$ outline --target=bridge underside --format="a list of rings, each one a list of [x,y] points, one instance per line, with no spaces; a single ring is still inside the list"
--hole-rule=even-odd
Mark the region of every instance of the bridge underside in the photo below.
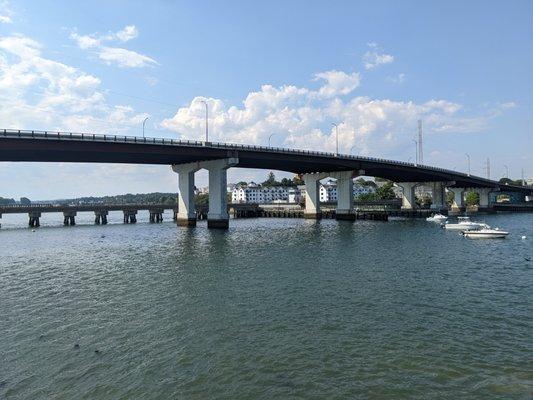
[[[239,158],[239,163],[235,167],[278,170],[295,173],[332,172],[356,170],[364,170],[366,175],[388,179],[397,182],[435,182],[439,181],[454,182],[456,187],[496,187],[499,183],[481,178],[450,171],[384,160],[353,157],[340,155],[339,157],[299,152],[247,148],[243,149],[211,145],[171,145],[144,143],[122,143],[118,140],[110,141],[73,140],[63,139],[23,139],[4,137],[0,141],[0,161],[27,162],[71,162],[175,165],[226,158]]]

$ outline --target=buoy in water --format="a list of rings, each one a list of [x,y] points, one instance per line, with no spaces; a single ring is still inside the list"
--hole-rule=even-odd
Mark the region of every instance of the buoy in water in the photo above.
[[[520,238],[523,240],[527,239],[527,238],[525,235]]]

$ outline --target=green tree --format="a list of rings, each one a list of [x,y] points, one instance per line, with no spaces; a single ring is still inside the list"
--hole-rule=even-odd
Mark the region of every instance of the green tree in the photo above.
[[[382,186],[377,188],[376,193],[378,199],[385,200],[389,200],[397,198],[393,190],[393,183],[389,181],[383,185]]]
[[[361,202],[370,201],[374,201],[379,200],[379,199],[376,193],[362,193],[355,199],[358,201],[363,201]]]
[[[430,207],[432,203],[432,199],[430,195],[426,193],[421,197],[417,197],[416,200],[417,205],[418,205],[422,208],[430,208]]]
[[[479,203],[479,194],[475,192],[471,191],[469,193],[468,191],[465,197],[465,202],[467,206],[471,206],[478,205]]]
[[[455,196],[453,192],[451,191],[447,191],[445,197],[445,201],[448,206],[451,206],[452,202],[453,203]]]
[[[209,195],[206,193],[200,193],[196,195],[195,200],[195,205],[198,206],[204,206],[209,204]]]
[[[276,182],[275,174],[271,171],[270,171],[267,176],[267,178],[262,184],[262,186],[267,187],[275,186],[279,186],[280,184],[277,180]]]
[[[293,179],[293,182],[295,186],[302,185],[304,185],[304,182],[299,175],[295,175]]]

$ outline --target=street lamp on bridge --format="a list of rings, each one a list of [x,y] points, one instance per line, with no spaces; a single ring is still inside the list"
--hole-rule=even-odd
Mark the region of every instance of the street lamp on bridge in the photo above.
[[[271,145],[271,138],[276,134],[274,133],[273,133],[269,135],[268,142],[268,147],[272,146]]]
[[[506,177],[508,180],[509,176],[509,169],[507,165],[504,165],[504,167],[506,171]]]
[[[470,168],[470,155],[467,153],[465,153],[466,158],[467,156],[468,172],[468,176],[470,176],[471,169]]]
[[[145,124],[148,119],[150,118],[148,117],[147,117],[143,120],[142,125],[142,129],[143,139],[145,136]]]

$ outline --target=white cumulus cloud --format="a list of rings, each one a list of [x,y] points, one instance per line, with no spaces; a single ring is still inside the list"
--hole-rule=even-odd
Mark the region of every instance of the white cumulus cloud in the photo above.
[[[203,99],[209,104],[210,135],[214,141],[264,145],[273,133],[272,142],[280,146],[318,150],[335,151],[335,135],[331,126],[332,121],[339,125],[339,139],[342,151],[349,152],[352,148],[360,154],[396,158],[402,153],[411,149],[411,139],[416,132],[417,119],[423,119],[426,134],[456,133],[461,134],[483,131],[493,116],[489,113],[482,115],[467,115],[460,104],[441,99],[432,99],[422,102],[376,99],[359,95],[354,92],[359,83],[359,75],[336,71],[315,73],[313,81],[320,81],[321,85],[315,89],[290,85],[279,86],[263,85],[258,91],[250,92],[240,105],[226,104],[222,99],[196,97],[187,105],[178,109],[174,115],[160,122],[163,128],[179,133],[182,138],[202,140],[205,114]]]
[[[147,115],[135,113],[129,106],[113,106],[107,102],[103,91],[100,87],[101,83],[100,79],[69,65],[52,60],[44,56],[41,44],[31,38],[20,35],[0,37],[0,118],[5,128],[26,129],[37,129],[41,128],[58,130],[103,132],[112,131],[124,131],[139,123]]]
[[[369,70],[374,68],[380,65],[392,63],[394,60],[394,56],[384,53],[380,48],[375,42],[372,42],[367,45],[371,48],[363,56],[363,62],[365,69]]]
[[[11,10],[10,5],[8,1],[0,1],[0,24],[9,24],[13,23],[12,16],[13,12]]]
[[[158,64],[155,60],[149,57],[127,49],[110,47],[103,46],[99,49],[98,56],[99,58],[109,65],[115,64],[120,67],[135,68],[143,67],[152,64]]]
[[[99,35],[95,34],[89,35],[81,35],[76,32],[71,33],[70,38],[75,41],[80,49],[85,50],[92,50],[97,56],[102,61],[109,65],[116,65],[125,68],[138,68],[145,67],[149,65],[157,65],[158,63],[152,58],[134,51],[119,47],[113,47],[105,44],[111,42],[126,42],[138,37],[138,29],[133,25],[129,25],[117,32],[111,32],[105,35]]]

